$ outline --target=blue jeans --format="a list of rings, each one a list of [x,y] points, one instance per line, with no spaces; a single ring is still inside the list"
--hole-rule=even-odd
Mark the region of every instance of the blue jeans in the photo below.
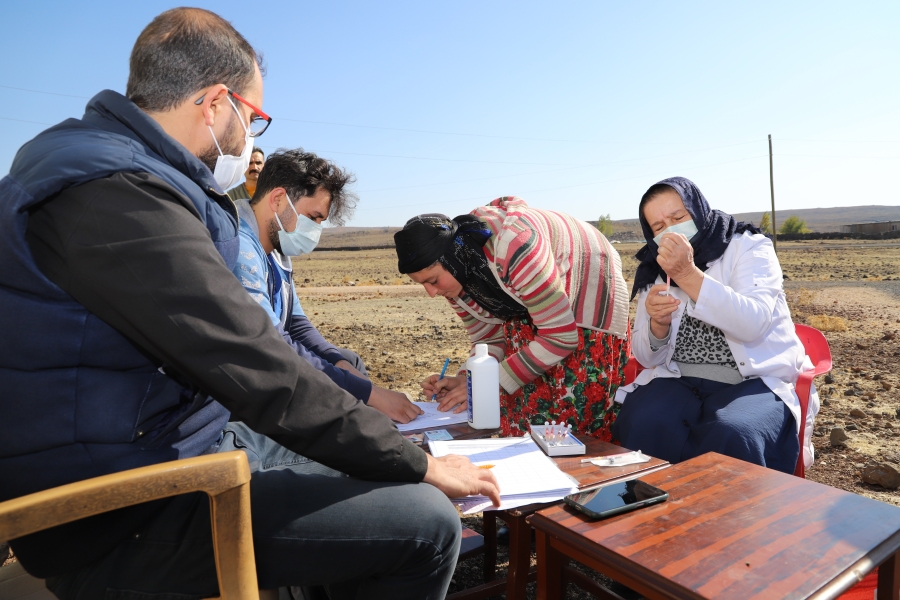
[[[457,562],[461,533],[459,515],[445,496],[432,485],[365,481],[348,477],[301,457],[239,423],[229,423],[217,451],[244,450],[251,462],[251,505],[257,570],[260,588],[326,586],[331,599],[443,599]],[[152,600],[188,600],[218,595],[210,527],[209,504],[205,494],[191,494],[171,499],[157,515],[107,557],[77,572],[48,580],[48,587],[61,598]]]

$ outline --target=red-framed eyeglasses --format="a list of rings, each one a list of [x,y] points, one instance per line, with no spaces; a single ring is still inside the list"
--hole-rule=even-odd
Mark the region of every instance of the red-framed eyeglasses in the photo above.
[[[227,88],[228,94],[254,111],[250,121],[249,129],[251,137],[257,137],[261,136],[272,122],[272,118],[238,94]],[[199,98],[194,104],[201,105],[205,95]]]

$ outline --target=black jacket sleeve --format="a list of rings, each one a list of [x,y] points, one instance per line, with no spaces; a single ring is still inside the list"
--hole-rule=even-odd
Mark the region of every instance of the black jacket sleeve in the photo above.
[[[48,278],[145,352],[181,374],[227,407],[235,418],[290,449],[346,473],[373,480],[422,481],[428,464],[424,452],[403,437],[387,417],[358,401],[302,359],[282,339],[263,310],[249,296],[223,262],[192,203],[169,185],[152,175],[121,173],[66,190],[30,214],[27,239],[38,265]]]

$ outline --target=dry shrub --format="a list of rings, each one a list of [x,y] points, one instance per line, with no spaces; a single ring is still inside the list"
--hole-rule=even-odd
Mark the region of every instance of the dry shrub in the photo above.
[[[396,285],[394,286],[400,285],[404,285],[405,283],[405,279],[401,278],[394,278],[390,283],[390,285]]]
[[[848,330],[848,323],[844,318],[836,316],[822,315],[812,315],[807,318],[807,323],[811,326],[823,332],[843,332]]]
[[[347,283],[351,282],[353,280],[351,276],[347,275],[345,275],[341,280],[341,282],[346,284]]]
[[[815,297],[815,293],[805,288],[801,288],[798,293],[797,304],[803,306],[808,306],[814,303]]]

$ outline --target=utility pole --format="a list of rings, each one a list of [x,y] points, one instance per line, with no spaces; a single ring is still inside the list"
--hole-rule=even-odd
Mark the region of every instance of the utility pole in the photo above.
[[[773,167],[772,142],[772,137],[769,133],[768,138],[769,152],[770,174],[771,206],[771,219],[773,239],[773,248],[777,254],[777,232],[775,208],[774,188]]]

